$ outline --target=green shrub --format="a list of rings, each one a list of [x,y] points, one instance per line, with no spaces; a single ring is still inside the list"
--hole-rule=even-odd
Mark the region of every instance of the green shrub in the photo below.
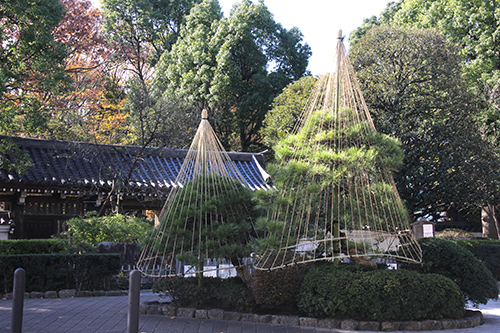
[[[345,269],[331,265],[324,265],[310,270],[303,281],[298,298],[298,308],[309,316],[318,317],[327,317],[339,319],[352,319],[365,321],[414,320],[452,318],[461,318],[465,313],[465,300],[456,284],[447,278],[436,274],[420,274],[416,272],[400,270],[377,270]]]
[[[12,291],[14,271],[18,268],[23,268],[26,273],[26,291],[42,291],[67,289],[88,290],[99,290],[108,289],[111,277],[119,272],[121,267],[119,254],[87,254],[83,255],[69,254],[32,254],[30,255],[12,255],[0,256],[0,290],[6,293]]]
[[[252,283],[252,294],[257,304],[263,309],[277,313],[285,313],[289,314],[297,312],[297,298],[301,283],[311,265],[295,265],[281,269],[266,271],[257,269],[254,273]]]
[[[500,281],[500,241],[491,239],[474,239],[472,240],[465,240],[457,241],[457,244],[463,246],[474,254],[478,259],[484,263],[487,268],[491,271],[494,277],[498,281]]]
[[[67,252],[68,243],[64,240],[56,239],[23,239],[19,240],[0,240],[0,255],[32,254],[40,254],[63,253]]]
[[[450,240],[434,238],[422,238],[418,240],[422,249],[423,259],[422,265],[414,264],[407,264],[403,265],[404,268],[414,270],[423,273],[434,273],[443,275],[451,279],[457,284],[467,300],[475,304],[486,304],[489,299],[497,299],[499,291],[498,286],[492,274],[486,267],[486,266],[475,257],[472,252]]]
[[[171,277],[160,280],[152,286],[152,292],[170,296],[172,300],[172,304],[179,307],[191,307],[201,309],[217,308],[234,311],[248,312],[253,310],[256,307],[252,297],[251,291],[245,283],[239,278],[231,278],[225,279],[210,277],[205,277],[201,280],[197,277]]]
[[[150,224],[142,219],[135,217],[131,217],[119,214],[103,216],[98,216],[96,212],[89,212],[86,216],[73,218],[65,222],[68,230],[58,235],[57,237],[69,240],[72,245],[86,243],[96,247],[101,242],[109,241],[110,242],[140,242],[145,240],[148,232],[151,228]]]
[[[439,238],[451,240],[468,240],[476,238],[473,234],[464,230],[455,228],[448,228],[437,234],[436,233],[436,238]]]

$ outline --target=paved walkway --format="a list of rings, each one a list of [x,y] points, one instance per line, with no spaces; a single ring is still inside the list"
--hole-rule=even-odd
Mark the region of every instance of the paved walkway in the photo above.
[[[27,333],[34,332],[40,333],[45,332],[55,333],[72,332],[127,332],[127,316],[128,296],[107,297],[68,298],[56,299],[28,299],[24,300],[23,332]],[[318,328],[309,328],[256,323],[177,318],[155,315],[140,315],[139,332],[151,333],[156,332],[187,333],[300,333],[331,332],[352,332],[345,330],[334,330]],[[485,333],[500,332],[500,301],[491,301],[486,305],[480,307],[485,319],[485,324],[475,328],[456,330],[447,330],[446,333]],[[10,332],[12,300],[0,300],[0,333]],[[140,302],[158,300],[158,296],[149,294],[142,294]]]

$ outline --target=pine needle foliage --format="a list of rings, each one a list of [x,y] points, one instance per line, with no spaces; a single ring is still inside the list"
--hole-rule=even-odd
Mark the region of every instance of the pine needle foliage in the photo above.
[[[193,181],[186,183],[172,199],[172,207],[178,207],[176,214],[166,215],[159,228],[165,230],[160,239],[155,245],[158,251],[165,250],[169,253],[178,253],[176,259],[193,266],[202,265],[204,260],[211,258],[224,258],[239,266],[239,259],[251,254],[250,242],[255,235],[253,224],[256,212],[253,193],[232,178],[209,174],[196,175]]]
[[[174,186],[167,199],[159,218],[159,222],[145,243],[137,268],[146,275],[162,277],[169,276],[181,276],[185,274],[197,274],[201,277],[205,269],[204,265],[208,259],[228,259],[233,265],[244,282],[249,283],[251,279],[248,269],[243,263],[243,259],[251,254],[251,242],[255,237],[256,202],[252,193],[243,177],[223,148],[208,121],[206,110],[202,115],[202,120],[176,179]],[[211,269],[220,269],[220,265]]]
[[[259,227],[267,231],[267,236],[258,243],[263,249],[256,264],[258,269],[275,269],[294,264],[321,260],[348,259],[352,261],[372,265],[374,257],[387,257],[416,262],[421,261],[421,250],[410,232],[409,216],[399,196],[391,174],[402,164],[403,154],[398,140],[377,132],[360,90],[341,39],[340,39],[337,48],[337,72],[319,78],[302,116],[292,134],[278,141],[275,150],[277,163],[268,169],[278,190],[272,193],[257,192],[262,206],[268,208],[268,217],[258,220]]]

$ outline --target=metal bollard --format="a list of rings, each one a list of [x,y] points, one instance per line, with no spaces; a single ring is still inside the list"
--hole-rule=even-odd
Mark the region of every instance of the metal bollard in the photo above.
[[[129,302],[127,324],[127,333],[138,333],[139,325],[139,313],[140,293],[141,273],[137,270],[131,270],[129,277]]]
[[[11,326],[11,333],[21,333],[22,331],[23,312],[24,302],[25,282],[25,278],[26,274],[24,269],[19,268],[14,272],[13,295],[12,309]]]

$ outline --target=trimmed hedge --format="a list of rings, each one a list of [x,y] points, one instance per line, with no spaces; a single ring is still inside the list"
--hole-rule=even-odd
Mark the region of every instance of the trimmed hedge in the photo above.
[[[434,238],[422,238],[418,240],[422,250],[423,257],[421,265],[417,264],[405,264],[402,268],[414,270],[421,273],[433,273],[440,274],[449,278],[457,284],[467,300],[475,304],[486,304],[489,299],[497,299],[499,292],[498,285],[492,274],[481,261],[476,258],[472,252],[450,240]]]
[[[446,277],[435,274],[420,274],[416,272],[400,270],[374,270],[368,271],[338,268],[333,265],[326,265],[310,270],[303,281],[298,298],[298,308],[309,316],[321,318],[326,317],[338,319],[352,319],[364,321],[388,321],[392,320],[405,321],[430,319],[457,318],[463,317],[465,313],[465,300],[456,284]]]
[[[34,254],[67,253],[67,249],[68,245],[67,241],[58,239],[20,239],[18,240],[0,240],[0,255]]]
[[[298,312],[297,305],[297,298],[300,287],[304,277],[312,265],[296,265],[280,269],[268,271],[258,270],[254,272],[252,283],[252,294],[257,304],[263,309],[276,313],[283,313],[290,314]]]
[[[0,255],[0,291],[5,293],[12,292],[14,271],[18,268],[23,268],[26,272],[26,291],[42,291],[67,289],[86,290],[107,290],[112,276],[119,273],[121,267],[119,254],[33,254],[29,255]]]
[[[483,262],[487,268],[491,271],[494,277],[498,281],[500,281],[500,241],[491,239],[473,239],[471,240],[464,240],[456,241],[457,244],[463,246],[474,254],[476,258]]]
[[[256,306],[249,288],[239,277],[224,279],[212,277],[203,277],[201,280],[197,277],[171,277],[160,280],[152,286],[152,292],[170,296],[172,300],[173,305],[179,307],[191,307],[201,309],[217,308],[227,310],[245,312],[253,311]]]

